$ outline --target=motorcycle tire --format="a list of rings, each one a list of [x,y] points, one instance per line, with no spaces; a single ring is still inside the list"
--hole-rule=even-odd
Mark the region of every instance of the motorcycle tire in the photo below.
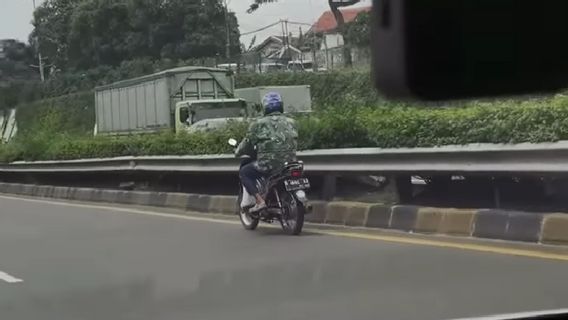
[[[289,192],[281,192],[280,196],[281,200],[282,208],[282,217],[280,221],[282,228],[287,234],[296,236],[301,233],[304,225],[304,221],[306,210],[301,202],[297,200],[293,194]]]
[[[255,230],[258,226],[260,221],[258,218],[254,218],[252,217],[241,208],[241,203],[243,195],[242,189],[242,185],[239,186],[239,191],[238,200],[236,206],[236,211],[239,216],[241,223],[246,230],[250,230],[251,231]]]
[[[253,231],[258,227],[260,221],[258,218],[254,218],[252,217],[247,213],[242,210],[240,210],[239,218],[240,218],[241,223],[246,230]]]

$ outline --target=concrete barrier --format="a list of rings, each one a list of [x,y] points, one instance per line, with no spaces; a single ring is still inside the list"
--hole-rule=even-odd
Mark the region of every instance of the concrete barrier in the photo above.
[[[129,196],[124,198],[127,200],[126,204],[139,205],[149,205],[149,198],[150,192],[136,191],[128,191]]]
[[[333,202],[312,201],[313,212],[305,217],[307,222],[354,227],[363,227],[379,229],[392,229],[427,234],[438,234],[539,243],[568,245],[568,214],[542,214],[490,209],[477,210],[469,209],[431,208],[405,205],[393,206],[353,202]],[[44,186],[0,183],[0,193],[4,193],[91,202],[98,202],[171,208],[210,213],[236,214],[236,196],[217,196],[175,193],[113,190],[103,190],[99,189]]]
[[[370,205],[360,203],[352,202],[333,202],[328,204],[327,208],[327,212],[325,220],[325,223],[329,224],[338,225],[346,225],[355,226],[355,224],[359,223],[359,226],[364,226],[366,218]]]
[[[102,191],[100,194],[101,202],[114,203],[115,203],[118,201],[118,197],[122,194],[114,190],[102,190]]]
[[[147,201],[145,205],[153,206],[158,207],[165,207],[167,199],[167,193],[159,192],[150,192],[148,198],[147,196]]]
[[[501,239],[526,242],[539,242],[541,231],[542,229],[543,215],[538,213],[512,212],[508,212],[508,225],[506,233]]]
[[[35,191],[34,195],[38,195],[36,196],[40,197],[44,198],[48,196],[48,191],[53,187],[47,186],[37,186],[37,188],[35,190]]]
[[[477,213],[474,228],[473,236],[476,237],[485,238],[498,239],[503,236],[506,232],[508,220],[508,214],[501,211],[481,210]]]
[[[59,199],[67,199],[69,188],[67,187],[55,187],[54,194],[54,198]]]
[[[489,210],[480,210],[477,214],[473,235],[474,237],[528,242],[538,242],[540,237],[542,226],[543,215],[536,213],[529,213],[491,209]]]
[[[436,233],[448,235],[463,236],[471,236],[473,231],[476,214],[476,210],[458,209],[438,209],[443,213],[443,217],[441,222]]]
[[[74,193],[73,196],[72,200],[85,201],[93,201],[89,199],[93,199],[92,194],[93,196],[93,190],[88,188],[77,188]]]
[[[419,208],[417,212],[417,218],[416,223],[413,230],[417,232],[424,233],[437,233],[441,226],[444,216],[444,212],[436,208]]]
[[[202,212],[207,212],[210,206],[211,198],[210,196],[206,195],[189,194],[189,198],[188,205],[187,209]]]
[[[364,227],[373,228],[381,228],[385,229],[390,228],[392,217],[392,211],[393,213],[392,207],[383,205],[373,205],[369,210],[368,217]]]
[[[315,223],[324,223],[327,215],[328,203],[323,201],[312,201],[311,204],[313,209],[311,214],[307,215],[306,218],[306,222]]]
[[[368,204],[359,203],[357,204],[353,204],[350,206],[348,208],[347,214],[345,218],[345,225],[348,226],[360,227],[364,227],[368,218],[368,214],[372,205]]]
[[[167,207],[179,209],[187,209],[188,207],[189,199],[189,195],[187,194],[175,193],[168,193],[166,199],[165,207],[166,206]]]
[[[568,214],[551,214],[545,216],[543,220],[543,226],[540,241],[547,244],[559,244],[568,245]]]
[[[238,209],[237,206],[237,196],[211,196],[209,202],[208,212],[217,213],[232,214],[236,214]]]
[[[415,206],[394,206],[392,209],[392,214],[390,226],[389,228],[398,230],[409,231],[413,231],[415,227],[418,213],[419,207]]]

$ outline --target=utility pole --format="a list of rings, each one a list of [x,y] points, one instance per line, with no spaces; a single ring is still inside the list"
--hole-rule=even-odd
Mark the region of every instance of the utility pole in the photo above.
[[[38,65],[40,74],[40,78],[43,83],[45,80],[44,69],[42,56],[40,50],[39,44],[39,40],[36,35],[36,49],[38,52]],[[37,1],[33,0],[33,3],[34,13],[36,9],[36,2]]]
[[[283,45],[285,52],[286,53],[282,56],[288,58],[288,60],[292,60],[291,59],[289,51],[290,48],[288,30],[288,20],[280,20],[281,24],[282,34]],[[287,56],[286,54],[287,52]]]
[[[290,51],[290,40],[291,42],[290,34],[288,28],[288,21],[286,18],[285,22],[285,26],[286,40],[286,47],[288,55],[288,59],[291,60],[292,60],[292,55]]]
[[[226,37],[226,49],[225,56],[226,54],[226,59],[229,60],[231,55],[230,48],[230,31],[229,18],[228,5],[227,0],[224,0],[225,17]]]

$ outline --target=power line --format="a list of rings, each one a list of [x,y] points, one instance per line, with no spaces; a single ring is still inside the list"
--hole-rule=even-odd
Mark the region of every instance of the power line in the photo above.
[[[312,24],[300,22],[288,21],[288,23],[296,25],[312,26],[314,25]]]
[[[261,28],[253,31],[242,33],[241,32],[241,36],[244,36],[260,32],[275,26],[281,23],[281,21],[279,21]]]

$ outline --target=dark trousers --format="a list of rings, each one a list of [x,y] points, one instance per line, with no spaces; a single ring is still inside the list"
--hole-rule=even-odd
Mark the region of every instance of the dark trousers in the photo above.
[[[264,175],[260,170],[259,172],[258,166],[256,162],[252,162],[242,167],[239,174],[242,183],[245,188],[250,195],[255,195],[260,193],[258,189],[257,184],[258,180],[262,178]]]

